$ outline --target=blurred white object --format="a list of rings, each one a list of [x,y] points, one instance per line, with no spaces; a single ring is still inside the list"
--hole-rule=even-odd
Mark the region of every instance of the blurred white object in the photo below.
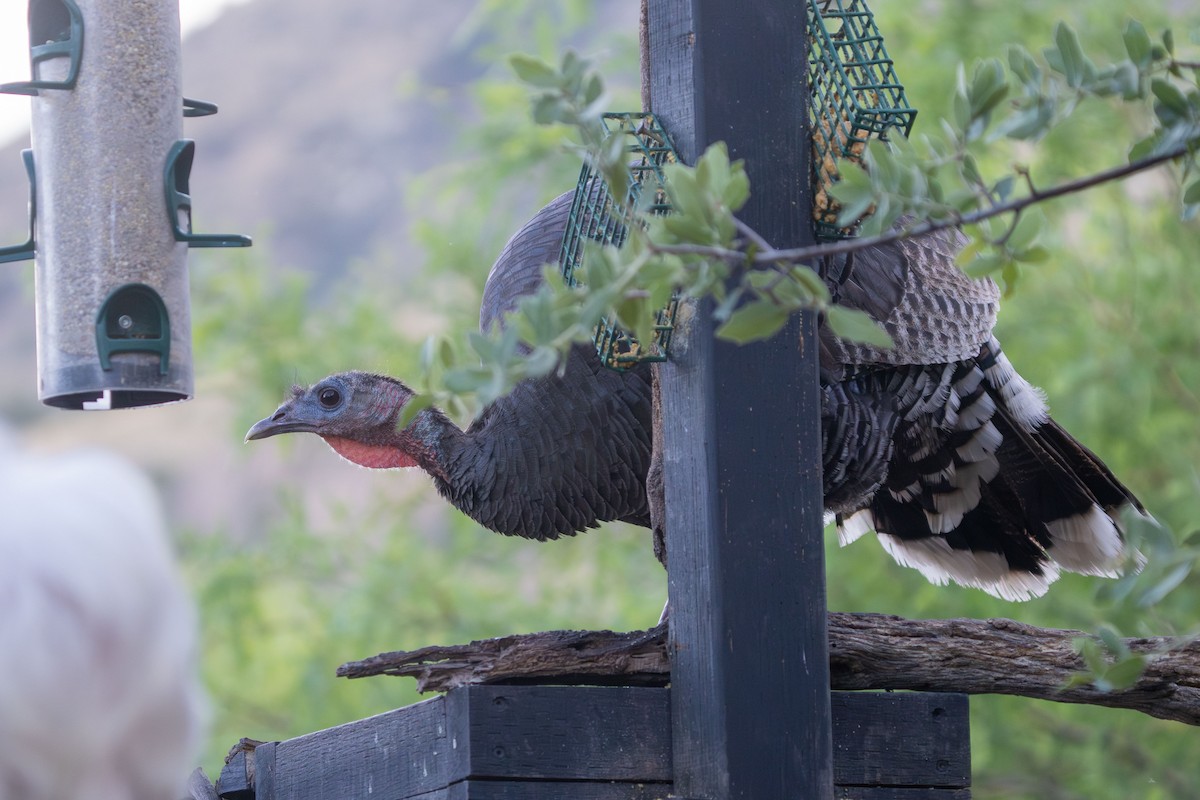
[[[159,800],[179,796],[194,760],[201,730],[202,700],[197,674],[196,615],[172,559],[156,494],[147,479],[127,462],[105,453],[87,452],[41,458],[22,453],[0,432],[0,800]]]

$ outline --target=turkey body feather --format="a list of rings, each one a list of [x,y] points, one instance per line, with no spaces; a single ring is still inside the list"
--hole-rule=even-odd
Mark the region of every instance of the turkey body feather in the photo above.
[[[1117,516],[1124,507],[1142,507],[1101,461],[1050,419],[1041,393],[1016,373],[992,334],[1000,295],[994,282],[969,278],[954,265],[962,234],[946,231],[865,250],[824,264],[821,273],[837,302],[865,311],[882,324],[896,344],[890,350],[849,342],[820,327],[824,506],[835,515],[843,544],[873,529],[889,554],[939,584],[950,580],[1014,600],[1041,595],[1062,569],[1096,575],[1114,575],[1125,554]],[[422,410],[405,430],[396,430],[396,417],[413,393],[396,379],[360,372],[340,373],[302,390],[250,430],[247,440],[298,431],[318,433],[346,458],[366,466],[420,466],[430,473],[440,494],[479,523],[501,533],[543,540],[574,533],[610,519],[650,525],[647,479],[652,453],[652,375],[647,364],[621,373],[604,369],[590,345],[572,347],[559,371],[522,382],[462,432],[437,409]],[[487,333],[544,281],[544,264],[556,262],[572,203],[569,192],[553,200],[509,240],[488,276],[481,305],[480,326]]]

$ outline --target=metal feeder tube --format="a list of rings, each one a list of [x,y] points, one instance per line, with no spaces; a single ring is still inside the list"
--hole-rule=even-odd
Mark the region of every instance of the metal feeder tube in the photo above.
[[[30,0],[31,47],[34,55],[33,64],[32,139],[36,176],[36,217],[34,221],[39,397],[48,405],[69,409],[134,407],[189,399],[193,389],[187,261],[188,242],[179,240],[168,214],[163,175],[165,160],[182,135],[181,54],[177,0]],[[62,34],[76,39],[72,46],[46,51],[47,43],[32,41],[48,20],[67,18],[76,23]]]

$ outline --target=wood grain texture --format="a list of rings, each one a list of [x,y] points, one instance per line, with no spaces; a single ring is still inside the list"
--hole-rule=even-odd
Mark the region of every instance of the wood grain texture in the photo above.
[[[709,305],[686,304],[677,320],[672,359],[661,367],[664,473],[672,664],[675,789],[681,796],[721,800],[733,797],[830,797],[830,737],[821,510],[820,453],[816,347],[801,347],[816,335],[812,318],[797,319],[772,340],[741,347],[715,341]],[[720,0],[649,0],[647,18],[652,109],[670,132],[682,159],[693,164],[707,145],[724,140],[732,158],[745,160],[753,191],[741,218],[773,242],[811,242],[807,197],[808,155],[805,103],[805,23],[803,6],[779,0],[749,0],[734,7]]]
[[[469,755],[452,778],[578,780],[583,781],[671,781],[668,696],[660,689],[618,687],[471,686],[452,692],[447,698],[451,731],[459,743],[469,742]]]
[[[970,751],[968,698],[964,695],[940,693],[870,693],[836,692],[831,695],[833,726],[834,776],[836,785],[910,787],[966,788],[970,786]]]
[[[254,780],[247,767],[248,761],[247,753],[252,753],[254,748],[242,749],[239,743],[228,756],[216,783],[216,789],[219,796],[225,800],[254,800]],[[253,762],[251,754],[249,761]]]
[[[646,800],[667,796],[672,791],[671,690],[666,688],[523,686],[462,686],[443,697],[282,742],[259,743],[248,756],[255,766],[255,779],[249,789],[254,800],[314,800],[373,796],[404,800],[538,800]],[[832,706],[833,778],[838,786],[866,799],[875,796],[858,792],[865,787],[962,789],[969,785],[970,753],[967,705],[963,696],[938,694],[849,694],[838,694]]]
[[[1153,655],[1143,677],[1128,689],[1103,693],[1090,685],[1061,690],[1068,678],[1086,667],[1074,648],[1074,639],[1087,635],[1080,631],[1041,628],[1006,619],[911,620],[891,615],[833,612],[828,615],[830,687],[845,690],[882,689],[1016,695],[1042,700],[1130,709],[1159,718],[1200,726],[1200,642],[1161,637],[1125,639],[1132,652]],[[465,645],[389,653],[344,665],[338,673],[350,677],[384,674],[417,678],[420,691],[439,691],[473,682],[526,679],[528,671],[540,680],[559,673],[583,682],[594,668],[603,674],[592,680],[619,681],[622,675],[606,671],[615,664],[635,681],[669,680],[671,667],[667,654],[666,631],[662,628],[629,633],[562,631],[507,637]],[[600,654],[594,666],[592,654]]]
[[[445,698],[438,697],[409,707],[282,742],[260,746],[255,752],[256,778],[256,800],[319,800],[323,798],[350,798],[375,796],[378,791],[384,796],[407,796],[446,787],[456,772],[461,772],[461,752],[455,748],[446,723]],[[270,774],[264,775],[263,750],[271,747]],[[388,794],[396,787],[404,787],[405,794]]]

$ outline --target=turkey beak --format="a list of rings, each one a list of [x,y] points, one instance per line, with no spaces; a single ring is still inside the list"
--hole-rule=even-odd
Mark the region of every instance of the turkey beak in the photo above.
[[[316,432],[316,427],[311,422],[295,418],[291,401],[280,406],[272,416],[259,421],[250,428],[245,437],[245,442],[262,439],[281,434],[296,432]]]

